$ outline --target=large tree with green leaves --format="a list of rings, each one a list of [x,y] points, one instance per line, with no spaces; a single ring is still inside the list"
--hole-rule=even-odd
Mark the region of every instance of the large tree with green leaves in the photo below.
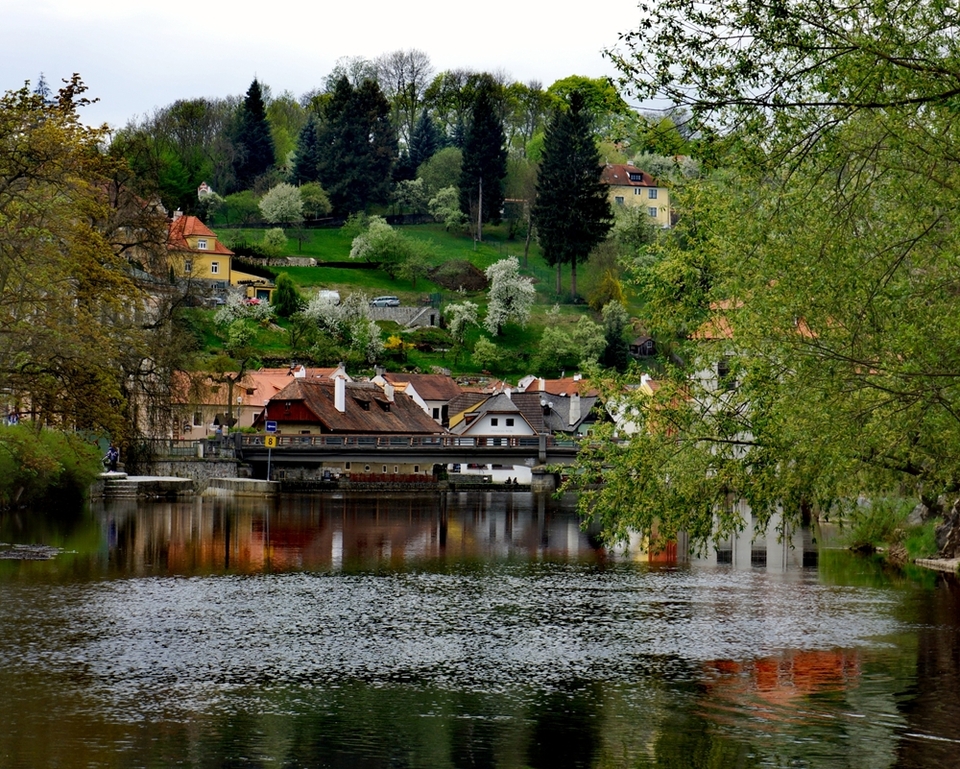
[[[245,98],[238,111],[235,139],[236,147],[235,174],[238,187],[243,190],[252,187],[255,180],[273,166],[275,161],[274,145],[263,96],[263,90],[258,80],[254,79],[249,88]]]
[[[656,519],[668,535],[683,528],[702,541],[718,523],[721,534],[744,524],[733,501],[745,499],[762,520],[780,508],[790,521],[814,510],[826,511],[861,494],[913,493],[935,506],[940,494],[960,492],[960,316],[957,311],[958,173],[954,159],[960,146],[955,107],[960,78],[957,18],[938,4],[831,5],[805,0],[767,5],[743,2],[705,5],[683,0],[658,2],[652,23],[627,35],[613,56],[638,97],[657,95],[689,109],[705,128],[729,137],[728,171],[686,184],[678,194],[678,227],[651,247],[659,258],[637,270],[640,289],[646,294],[650,326],[662,335],[686,331],[675,359],[686,363],[668,372],[655,396],[633,402],[619,394],[613,400],[635,408],[637,431],[627,443],[606,443],[584,458],[590,469],[606,468],[604,489],[581,498],[617,534],[632,526],[649,532]]]
[[[532,213],[544,258],[557,268],[557,294],[561,291],[561,267],[566,264],[571,266],[571,294],[576,297],[576,265],[586,260],[593,248],[603,240],[612,227],[613,216],[608,199],[608,188],[599,181],[602,168],[592,129],[592,121],[582,94],[576,91],[571,94],[568,108],[556,110],[547,130],[537,180],[537,196]]]
[[[504,180],[507,168],[506,164],[507,154],[502,120],[497,113],[494,100],[495,88],[491,81],[479,89],[474,103],[464,143],[459,187],[461,211],[470,218],[471,226],[475,226],[476,238],[482,241],[482,223],[499,223],[504,197]]]
[[[397,143],[394,130],[390,123],[390,106],[376,82],[368,79],[355,88],[345,76],[337,81],[331,98],[325,107],[318,133],[319,141],[319,180],[328,194],[335,214],[344,215],[364,210],[367,205],[388,202],[392,180],[391,172],[397,156]]]

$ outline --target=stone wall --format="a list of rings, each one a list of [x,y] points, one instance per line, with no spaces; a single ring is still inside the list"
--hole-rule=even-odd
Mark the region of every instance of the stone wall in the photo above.
[[[211,478],[226,478],[249,477],[249,469],[241,466],[237,459],[207,459],[185,458],[158,459],[147,468],[147,474],[156,476],[186,478],[194,481],[198,491],[203,491]]]

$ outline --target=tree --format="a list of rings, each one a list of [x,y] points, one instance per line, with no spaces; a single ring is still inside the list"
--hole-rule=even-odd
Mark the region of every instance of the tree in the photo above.
[[[436,126],[427,110],[421,110],[420,115],[413,129],[408,146],[410,163],[415,172],[420,166],[431,158],[443,146],[444,138]]]
[[[242,190],[252,187],[255,180],[273,166],[275,161],[274,145],[268,120],[261,85],[255,77],[248,90],[246,96],[238,111],[236,137],[237,154],[234,167],[237,184]]]
[[[392,118],[400,139],[409,149],[411,145],[420,110],[422,98],[434,69],[427,54],[420,49],[396,50],[378,57],[374,63],[380,88],[391,104]]]
[[[318,133],[318,124],[315,114],[311,113],[306,122],[300,130],[297,140],[293,170],[293,178],[295,182],[303,184],[317,181],[319,174],[319,163],[321,155]]]
[[[557,268],[557,294],[561,291],[560,271],[563,264],[571,266],[571,295],[576,296],[576,268],[578,263],[586,260],[593,248],[602,241],[612,227],[613,215],[609,205],[607,187],[600,182],[602,167],[592,132],[590,116],[585,110],[584,98],[578,90],[570,95],[569,109],[556,111],[548,127],[537,180],[537,198],[533,208],[533,215],[545,261]]]
[[[490,284],[488,292],[488,306],[484,327],[494,336],[498,336],[507,322],[513,321],[522,326],[528,321],[536,293],[531,280],[519,274],[519,263],[516,257],[509,257],[493,264],[485,271]]]
[[[389,121],[390,107],[375,81],[365,80],[355,89],[345,77],[341,77],[324,112],[319,131],[320,156],[318,164],[319,178],[330,198],[334,213],[344,215],[363,210],[368,204],[385,203],[389,200],[391,181],[391,170],[397,155],[396,137]]]
[[[392,227],[382,217],[374,216],[367,219],[365,228],[352,241],[350,258],[375,262],[393,279],[399,276],[407,277],[415,283],[417,277],[425,275],[430,262],[431,250],[428,243],[417,239],[407,237]]]
[[[306,213],[310,214],[310,218],[315,219],[329,214],[331,210],[331,204],[328,196],[326,192],[318,182],[310,182],[303,184],[300,188],[300,195],[303,202],[303,208]]]
[[[280,183],[268,191],[259,202],[259,207],[265,221],[271,223],[287,225],[301,222],[303,218],[303,200],[299,189],[287,183]]]
[[[166,221],[157,207],[148,205],[129,188],[130,175],[122,156],[104,152],[108,129],[85,126],[78,112],[87,102],[83,81],[75,74],[59,91],[53,101],[30,91],[28,86],[0,96],[0,387],[10,400],[29,409],[35,424],[108,433],[119,439],[128,435],[124,364],[149,348],[152,325],[167,331],[160,309],[145,321],[143,291],[129,266],[132,261],[163,272]]]
[[[675,333],[687,329],[673,366],[667,367],[654,398],[634,400],[639,430],[625,444],[599,443],[583,464],[587,473],[605,467],[603,491],[581,498],[615,535],[633,526],[649,533],[654,521],[667,536],[682,529],[700,543],[743,526],[733,502],[743,498],[763,524],[776,509],[792,524],[806,515],[840,510],[857,496],[915,493],[936,509],[938,497],[960,490],[960,392],[954,255],[958,248],[955,96],[958,78],[956,21],[934,5],[827,5],[799,0],[766,6],[742,3],[712,5],[666,0],[647,27],[627,34],[614,58],[636,96],[658,95],[688,108],[705,131],[728,132],[727,172],[687,182],[679,195],[678,230],[650,246],[657,258],[636,270],[652,324]]]
[[[304,302],[294,282],[287,273],[281,273],[276,280],[276,287],[272,304],[277,315],[283,318],[289,319],[297,312],[302,309]]]
[[[493,85],[485,85],[480,90],[474,102],[469,125],[463,147],[463,155],[459,185],[461,211],[470,217],[471,226],[476,225],[476,239],[482,241],[482,224],[488,222],[499,223],[504,198],[503,181],[506,174],[506,158],[505,139],[502,122],[496,113],[493,98]]]
[[[425,193],[429,196],[435,196],[439,191],[450,187],[457,188],[460,179],[462,163],[462,151],[454,147],[446,147],[438,151],[428,160],[421,164],[417,171],[417,178],[423,180],[425,187]]]

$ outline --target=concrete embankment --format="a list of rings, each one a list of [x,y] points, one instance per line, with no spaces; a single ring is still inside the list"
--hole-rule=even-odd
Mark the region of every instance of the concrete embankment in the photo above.
[[[960,571],[960,559],[917,559],[914,563],[918,566],[938,571],[956,574]]]

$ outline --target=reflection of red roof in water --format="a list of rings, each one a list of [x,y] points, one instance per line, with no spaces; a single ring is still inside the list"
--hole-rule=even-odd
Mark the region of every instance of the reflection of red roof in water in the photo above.
[[[860,676],[860,659],[858,653],[842,650],[790,651],[779,657],[769,657],[746,662],[723,660],[714,661],[706,665],[707,673],[713,673],[706,682],[712,708],[716,709],[714,717],[723,720],[722,712],[765,704],[776,707],[783,707],[804,696],[831,691],[843,691],[853,686]],[[764,714],[769,721],[791,718],[789,712],[778,716],[774,709]]]

